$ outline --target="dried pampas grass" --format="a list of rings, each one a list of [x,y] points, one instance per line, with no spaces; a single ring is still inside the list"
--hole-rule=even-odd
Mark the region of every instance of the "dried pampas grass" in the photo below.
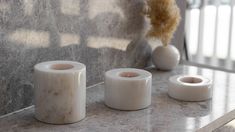
[[[144,12],[150,19],[151,25],[152,26],[150,30],[147,35],[147,36],[159,38],[162,42],[164,46],[167,46],[170,42],[174,33],[176,30],[179,24],[181,18],[180,13],[180,11],[177,5],[176,4],[175,0],[147,0],[147,7]]]

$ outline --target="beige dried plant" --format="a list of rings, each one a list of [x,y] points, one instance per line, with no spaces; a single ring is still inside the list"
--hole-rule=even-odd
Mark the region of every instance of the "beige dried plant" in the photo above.
[[[170,42],[173,36],[173,35],[177,28],[179,24],[181,18],[180,13],[180,11],[175,1],[176,0],[147,0],[146,2],[147,6],[145,7],[147,7],[144,12],[150,20],[151,26],[151,28],[148,33],[147,36],[152,37],[156,37],[161,40],[164,46],[167,46]]]

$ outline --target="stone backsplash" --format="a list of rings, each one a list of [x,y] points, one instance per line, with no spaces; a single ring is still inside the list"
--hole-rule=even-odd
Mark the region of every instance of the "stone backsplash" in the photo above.
[[[149,65],[152,50],[150,44],[143,37],[148,25],[141,12],[143,8],[143,0],[0,0],[0,115],[15,111],[33,104],[33,79],[32,74],[34,65],[40,62],[54,60],[68,60],[77,61],[85,64],[87,68],[87,87],[102,81],[104,72],[112,68],[119,67],[132,67],[143,68]]]

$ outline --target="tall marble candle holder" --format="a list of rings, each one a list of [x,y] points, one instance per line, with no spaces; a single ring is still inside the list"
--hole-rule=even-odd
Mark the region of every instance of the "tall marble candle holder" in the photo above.
[[[76,62],[70,61],[48,61],[50,62],[45,62],[37,64],[34,68],[35,94],[35,115],[36,119],[46,123],[57,124],[64,124],[77,122],[81,120],[85,117],[86,91],[86,68],[84,64]]]

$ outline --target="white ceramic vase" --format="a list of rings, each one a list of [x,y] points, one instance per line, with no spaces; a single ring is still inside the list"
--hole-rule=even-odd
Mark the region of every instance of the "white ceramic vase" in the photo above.
[[[175,46],[171,45],[167,45],[169,46],[160,46],[156,47],[152,54],[152,59],[153,63],[157,69],[164,70],[171,70],[179,64],[180,56],[180,54],[178,50]]]

